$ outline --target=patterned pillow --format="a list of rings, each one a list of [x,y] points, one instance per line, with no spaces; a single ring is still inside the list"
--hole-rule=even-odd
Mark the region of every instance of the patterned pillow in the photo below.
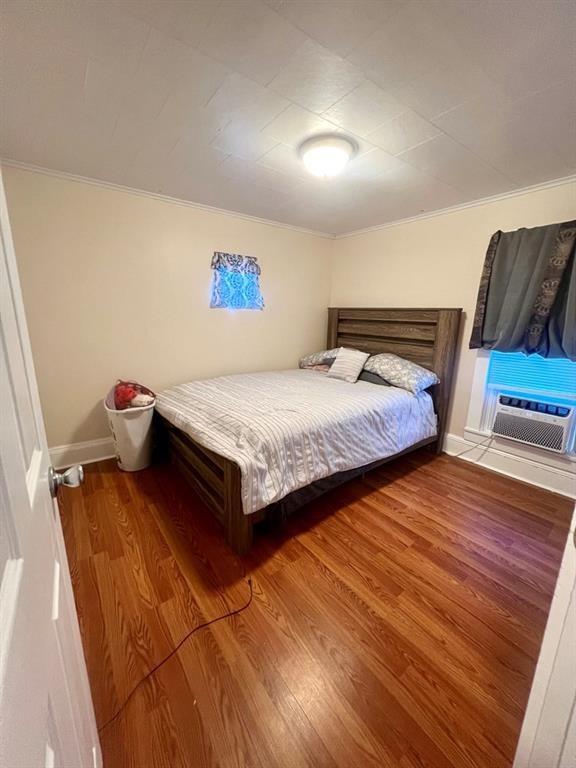
[[[327,374],[328,377],[340,379],[352,383],[356,382],[369,356],[369,354],[354,349],[340,348],[333,364]]]
[[[367,371],[378,374],[392,385],[416,393],[440,382],[435,373],[408,360],[389,353],[383,353],[369,358],[364,367]]]
[[[340,348],[333,348],[335,349],[326,350],[311,354],[302,358],[299,362],[299,368],[314,368],[320,365],[327,365],[329,366],[333,363]]]

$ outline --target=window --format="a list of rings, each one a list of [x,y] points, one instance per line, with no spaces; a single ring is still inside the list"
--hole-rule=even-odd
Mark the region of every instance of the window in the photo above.
[[[248,256],[218,252],[214,252],[211,265],[213,269],[210,307],[215,308],[244,309],[262,310],[265,305],[261,294],[259,280],[261,271],[256,258]]]
[[[560,359],[544,358],[538,355],[527,356],[521,353],[506,353],[491,351],[486,382],[487,388],[521,394],[529,394],[537,396],[545,400],[576,400],[576,363],[564,358]]]
[[[497,471],[537,485],[541,485],[569,496],[574,494],[574,468],[576,464],[576,420],[572,420],[564,455],[502,437],[495,437],[491,434],[497,407],[499,393],[532,401],[564,405],[576,410],[576,363],[565,359],[544,358],[537,355],[526,356],[520,353],[505,353],[480,349],[477,354],[463,441],[458,435],[452,436],[447,450]]]
[[[470,437],[489,434],[495,417],[499,394],[535,400],[546,403],[576,406],[576,363],[566,359],[558,359],[544,358],[538,355],[527,356],[521,353],[505,353],[493,351],[488,354],[478,356],[465,436]],[[568,450],[569,454],[574,455],[574,433],[572,429],[571,446]]]

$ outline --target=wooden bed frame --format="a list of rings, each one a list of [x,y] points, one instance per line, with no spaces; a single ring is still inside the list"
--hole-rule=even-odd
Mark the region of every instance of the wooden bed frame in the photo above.
[[[402,453],[410,452],[426,445],[433,446],[440,453],[443,440],[451,391],[460,320],[462,309],[329,308],[327,348],[342,346],[356,348],[373,354],[391,352],[435,371],[441,382],[430,389],[438,420],[438,435],[413,445]],[[244,516],[241,497],[241,474],[239,466],[235,462],[201,446],[184,433],[156,414],[158,441],[162,452],[166,453],[224,527],[229,545],[239,554],[245,554],[250,548],[253,536],[253,525],[266,517],[267,509]],[[358,475],[402,454],[396,454],[353,471]]]

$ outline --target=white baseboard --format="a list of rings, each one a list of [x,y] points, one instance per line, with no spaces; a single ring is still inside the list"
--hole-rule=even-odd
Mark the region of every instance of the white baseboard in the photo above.
[[[86,464],[109,458],[115,457],[115,452],[112,437],[108,437],[95,440],[53,447],[49,449],[52,466],[56,469],[66,468],[74,464]]]
[[[453,434],[446,434],[443,449],[449,455],[456,456],[494,471],[556,492],[576,499],[576,476],[572,471],[551,467],[528,458],[510,454],[493,447],[480,444]],[[115,457],[115,452],[112,437],[53,447],[50,451],[52,465],[57,470],[79,463],[84,464]]]
[[[549,466],[525,457],[510,454],[488,445],[483,445],[453,434],[446,434],[443,447],[446,453],[480,465],[488,469],[543,488],[562,494],[571,498],[576,498],[576,477],[574,472]]]

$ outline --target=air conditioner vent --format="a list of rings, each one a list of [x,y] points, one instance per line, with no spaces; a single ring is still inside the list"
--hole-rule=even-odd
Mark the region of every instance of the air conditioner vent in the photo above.
[[[566,425],[531,419],[528,415],[518,415],[501,412],[497,412],[493,428],[493,434],[558,452],[564,452]]]

